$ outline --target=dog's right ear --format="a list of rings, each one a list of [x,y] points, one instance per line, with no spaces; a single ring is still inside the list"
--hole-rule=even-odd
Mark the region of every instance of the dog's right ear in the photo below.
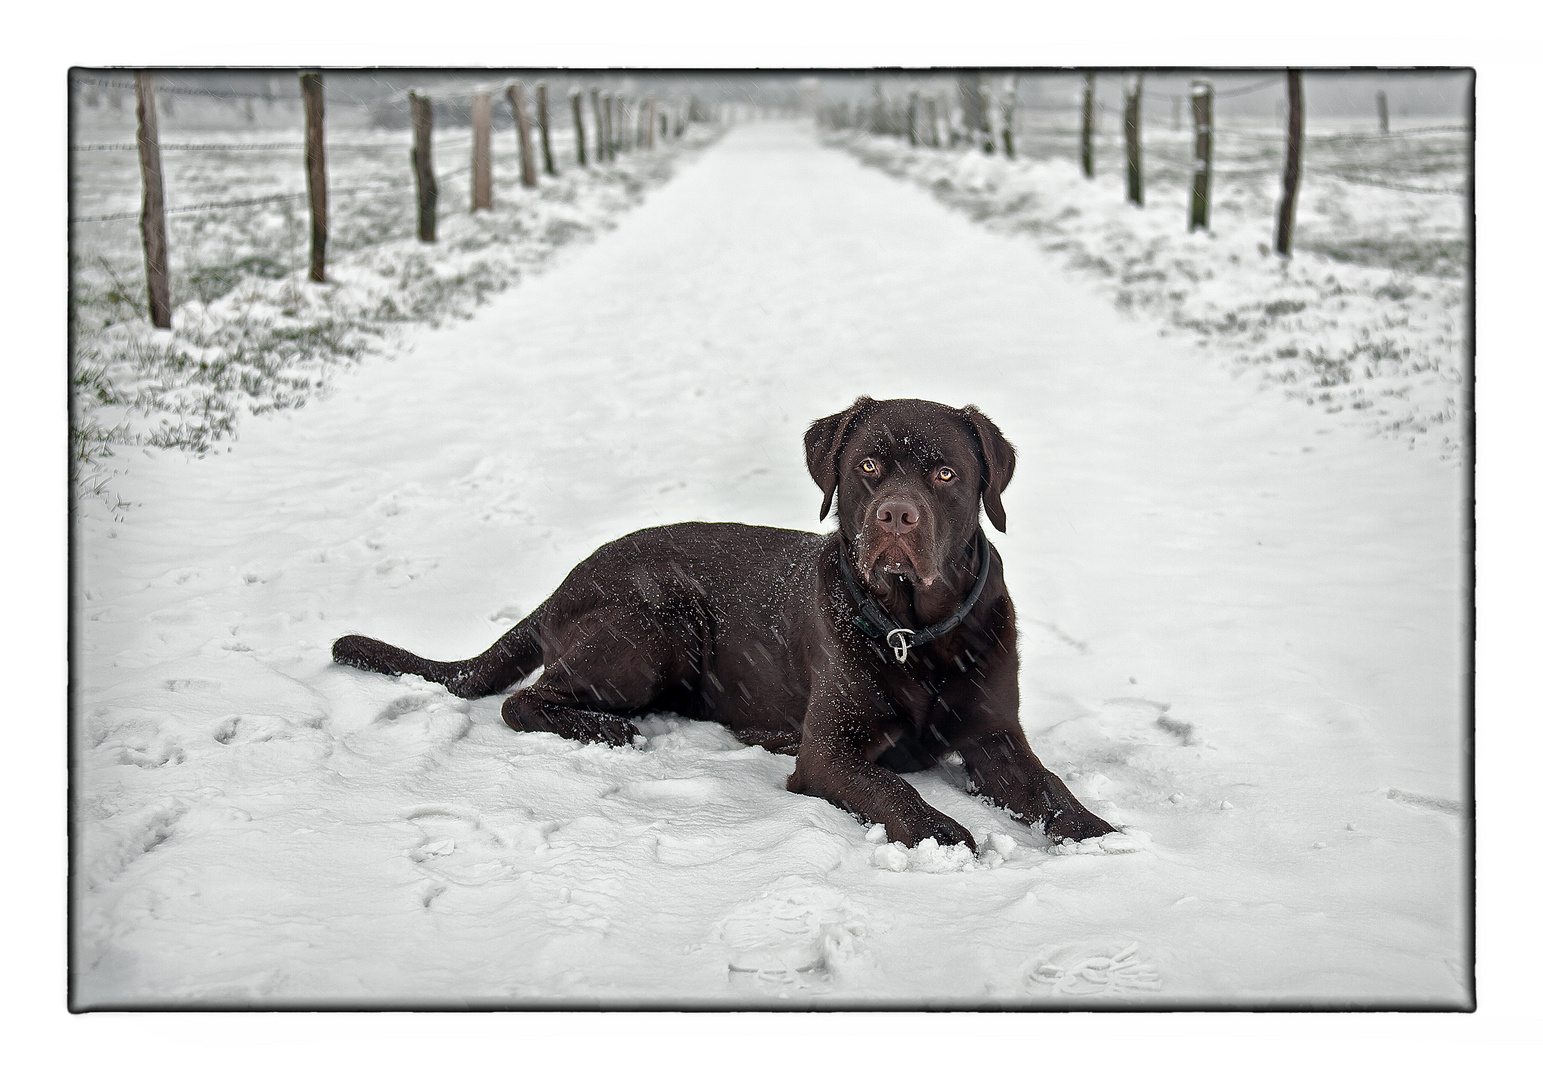
[[[981,499],[988,518],[998,531],[1006,533],[1006,518],[1000,495],[1012,478],[1016,461],[1016,451],[1003,435],[998,426],[971,404],[960,410],[960,415],[973,428],[981,450],[984,479]]]
[[[804,437],[807,466],[812,477],[824,494],[819,516],[822,521],[827,515],[838,484],[838,459],[849,427],[853,420],[874,402],[870,396],[859,396],[851,406],[842,412],[815,421],[807,430]]]

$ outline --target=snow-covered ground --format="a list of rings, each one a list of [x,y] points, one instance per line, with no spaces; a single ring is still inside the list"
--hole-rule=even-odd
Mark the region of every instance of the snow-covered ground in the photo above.
[[[990,232],[788,123],[737,128],[595,245],[571,249],[463,322],[408,331],[400,355],[355,366],[305,411],[249,418],[224,454],[138,449],[119,459],[121,510],[83,500],[75,529],[73,989],[76,1007],[209,1003],[777,1005],[1465,1005],[1471,1001],[1465,472],[1432,440],[1407,446],[1233,376],[1229,362],[1111,303],[1022,238]],[[643,525],[707,518],[816,529],[818,495],[802,465],[802,428],[864,393],[978,404],[1021,452],[1000,548],[1022,625],[1024,724],[1037,751],[1095,811],[1127,828],[1124,844],[1070,854],[963,792],[947,768],[914,778],[923,795],[985,842],[980,860],[884,846],[835,806],[784,790],[792,760],[738,745],[721,727],[654,716],[645,749],[588,747],[503,727],[496,698],[467,704],[431,685],[334,668],[327,647],[342,632],[365,632],[439,658],[470,656],[533,607],[597,544]]]

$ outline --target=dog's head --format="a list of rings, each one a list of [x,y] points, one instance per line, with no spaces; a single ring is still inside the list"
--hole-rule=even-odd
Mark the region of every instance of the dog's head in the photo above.
[[[843,412],[815,421],[804,435],[808,469],[824,495],[819,517],[825,517],[835,496],[840,530],[858,572],[871,582],[878,573],[894,574],[922,587],[931,586],[976,533],[981,507],[999,532],[1007,527],[1000,496],[1014,473],[1016,453],[993,422],[972,406],[957,409],[920,399],[877,400],[864,396]]]

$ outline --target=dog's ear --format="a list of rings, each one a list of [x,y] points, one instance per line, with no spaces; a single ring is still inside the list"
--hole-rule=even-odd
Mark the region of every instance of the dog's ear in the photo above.
[[[997,426],[973,405],[968,405],[960,411],[961,416],[973,429],[980,447],[983,470],[983,481],[981,499],[990,522],[1000,532],[1006,532],[1006,518],[1000,495],[1011,480],[1015,468],[1016,452]]]
[[[838,484],[838,459],[849,427],[853,420],[874,402],[870,396],[860,396],[851,406],[842,412],[815,421],[807,430],[804,437],[807,466],[812,477],[824,494],[819,516],[822,521],[827,515]]]

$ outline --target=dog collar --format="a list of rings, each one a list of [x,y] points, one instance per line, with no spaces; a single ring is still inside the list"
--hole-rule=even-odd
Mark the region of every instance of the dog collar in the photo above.
[[[844,584],[858,612],[852,621],[873,643],[878,652],[877,641],[881,639],[892,649],[895,662],[904,666],[912,649],[930,643],[957,627],[973,608],[983,591],[991,566],[991,544],[981,536],[981,550],[976,582],[961,606],[945,620],[920,630],[914,630],[896,624],[858,582],[848,562],[844,545],[839,549],[839,565]]]

